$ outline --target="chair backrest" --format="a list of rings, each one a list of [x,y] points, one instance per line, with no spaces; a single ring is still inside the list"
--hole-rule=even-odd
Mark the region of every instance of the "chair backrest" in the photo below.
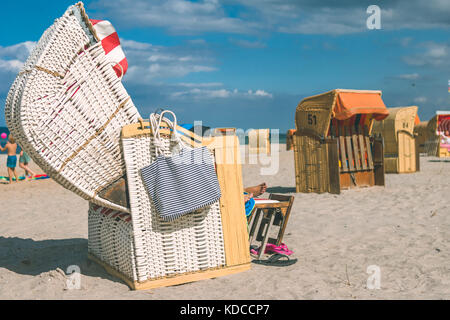
[[[115,66],[106,56],[103,48],[81,3],[71,7],[44,33],[14,82],[8,95],[5,108],[6,121],[9,129],[20,145],[30,156],[53,180],[82,197],[99,205],[122,211],[130,211],[124,204],[111,201],[108,190],[111,186],[122,185],[125,168],[120,148],[120,133],[123,126],[137,121],[139,114],[132,101],[113,68]]]

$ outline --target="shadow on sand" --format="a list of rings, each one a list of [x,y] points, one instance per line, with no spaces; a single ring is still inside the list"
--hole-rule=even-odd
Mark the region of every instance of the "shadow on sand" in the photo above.
[[[72,239],[46,240],[42,240],[36,241],[32,239],[25,239],[14,237],[6,238],[0,236],[0,268],[5,268],[11,271],[19,274],[35,276],[59,268],[65,272],[69,266],[76,265],[80,268],[81,274],[92,277],[98,277],[117,282],[124,283],[118,279],[111,276],[101,266],[87,259],[88,243],[87,239],[76,238]]]
[[[275,187],[270,187],[266,189],[266,192],[271,193],[285,194],[286,193],[296,193],[296,188],[294,187],[285,187],[277,186]]]

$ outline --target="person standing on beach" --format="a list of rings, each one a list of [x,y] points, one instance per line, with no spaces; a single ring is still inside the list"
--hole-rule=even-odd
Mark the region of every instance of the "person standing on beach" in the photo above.
[[[12,176],[14,175],[17,183],[18,179],[18,178],[15,170],[17,162],[17,158],[16,154],[17,150],[17,144],[14,139],[12,135],[10,133],[8,140],[4,148],[0,146],[0,150],[3,151],[7,150],[7,165],[10,184],[12,183]]]
[[[30,179],[31,177],[32,179],[35,175],[35,173],[30,169],[28,165],[31,159],[30,158],[28,154],[22,149],[22,150],[20,153],[19,163],[19,167],[23,169],[25,172],[25,176],[26,178],[30,176],[31,175]]]

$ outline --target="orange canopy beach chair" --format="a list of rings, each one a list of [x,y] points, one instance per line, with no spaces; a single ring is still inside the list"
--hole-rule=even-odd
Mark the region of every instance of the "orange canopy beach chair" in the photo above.
[[[370,91],[337,89],[325,93],[303,99],[297,107],[295,119],[296,125],[296,132],[294,138],[294,150],[296,177],[296,192],[329,192],[338,194],[343,189],[360,186],[384,185],[384,174],[383,143],[382,138],[371,137],[373,121],[380,121],[387,117],[389,113],[381,97],[381,91]]]

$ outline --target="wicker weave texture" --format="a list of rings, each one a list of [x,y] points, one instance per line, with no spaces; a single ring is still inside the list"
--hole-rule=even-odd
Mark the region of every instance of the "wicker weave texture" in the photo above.
[[[106,263],[116,270],[133,280],[137,280],[135,267],[134,246],[132,234],[132,228],[130,214],[98,206],[90,202],[88,216],[88,252]]]
[[[120,133],[123,126],[137,121],[139,113],[106,57],[100,42],[92,43],[92,35],[88,36],[82,22],[75,13],[83,15],[78,6],[73,6],[46,31],[31,54],[12,86],[6,101],[5,114],[8,127],[20,145],[43,170],[64,187],[97,204],[122,211],[129,211],[129,209],[102,198],[97,194],[125,175],[125,168],[120,146]]]
[[[140,169],[151,164],[156,158],[153,137],[149,134],[128,138],[122,138],[122,143],[126,165],[127,177],[135,247],[136,266],[138,281],[144,281],[193,272],[223,267],[226,263],[221,216],[219,202],[199,211],[185,215],[171,222],[167,222],[161,219],[148,195],[141,178]],[[164,138],[162,148],[164,156],[170,155],[174,146],[169,138]]]

